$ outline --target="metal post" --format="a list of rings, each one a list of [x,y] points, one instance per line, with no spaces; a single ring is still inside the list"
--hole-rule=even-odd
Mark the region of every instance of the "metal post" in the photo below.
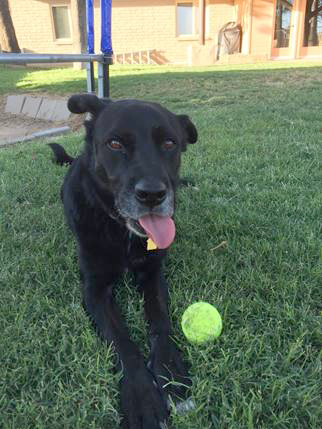
[[[91,93],[95,93],[95,87],[94,68],[94,64],[92,63],[88,63],[86,64],[87,80],[87,92]]]
[[[109,81],[109,64],[105,61],[101,61],[99,62],[98,63],[98,97],[100,98],[109,97],[110,92]]]

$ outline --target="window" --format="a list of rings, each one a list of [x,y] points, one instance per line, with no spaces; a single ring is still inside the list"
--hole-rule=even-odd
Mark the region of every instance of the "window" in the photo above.
[[[294,0],[290,0],[286,1],[282,0],[277,0],[276,5],[275,29],[274,36],[275,47],[280,48],[289,47],[290,36],[292,16]]]
[[[55,39],[59,40],[60,39],[71,39],[71,32],[70,19],[69,10],[68,6],[53,6],[52,8],[52,12],[54,31]]]
[[[177,6],[176,15],[176,28],[177,36],[196,36],[199,32],[199,11],[198,0],[191,0],[193,1],[185,0],[178,0],[176,6]],[[206,34],[208,34],[209,28],[209,13],[206,1],[205,16],[205,28]]]
[[[304,36],[303,45],[304,47],[315,46],[322,46],[322,0],[307,0],[305,16],[304,31]]]
[[[193,3],[177,3],[177,35],[191,35],[195,33],[194,30],[194,10]]]

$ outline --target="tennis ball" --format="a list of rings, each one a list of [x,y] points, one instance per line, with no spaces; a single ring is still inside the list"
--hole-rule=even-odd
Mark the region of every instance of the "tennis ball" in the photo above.
[[[201,344],[215,339],[221,334],[222,328],[222,320],[220,315],[216,308],[207,302],[196,302],[188,307],[183,314],[181,322],[181,326],[184,334],[188,341],[192,343]]]

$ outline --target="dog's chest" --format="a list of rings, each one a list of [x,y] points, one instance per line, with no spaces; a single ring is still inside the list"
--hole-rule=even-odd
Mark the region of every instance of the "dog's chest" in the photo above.
[[[127,240],[127,250],[126,254],[129,268],[135,269],[146,262],[148,254],[146,248],[146,239],[138,237],[129,230]]]
[[[140,269],[145,265],[154,265],[158,261],[162,260],[166,254],[165,250],[158,249],[154,250],[147,250],[147,239],[139,237],[135,235],[131,232],[129,232],[127,246],[127,264],[129,269],[132,270]]]

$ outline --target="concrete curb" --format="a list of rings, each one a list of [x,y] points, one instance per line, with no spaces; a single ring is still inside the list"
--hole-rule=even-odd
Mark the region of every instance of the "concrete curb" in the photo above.
[[[71,129],[68,125],[63,127],[56,128],[52,128],[45,130],[41,131],[25,136],[2,142],[0,142],[0,147],[8,146],[9,145],[18,143],[22,143],[33,140],[39,138],[44,138],[54,136],[61,134],[64,134],[71,131]]]

